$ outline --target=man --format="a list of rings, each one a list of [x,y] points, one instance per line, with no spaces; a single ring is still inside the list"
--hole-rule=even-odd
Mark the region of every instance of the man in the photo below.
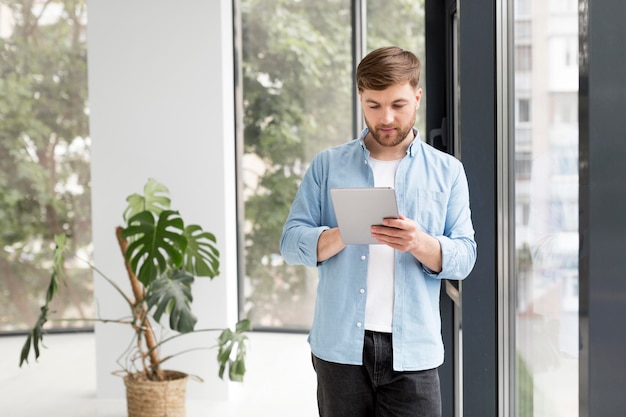
[[[476,246],[470,212],[468,186],[463,167],[458,160],[423,143],[414,125],[422,94],[419,87],[420,63],[415,55],[396,47],[386,47],[371,52],[359,63],[356,76],[359,94],[367,127],[356,140],[323,151],[314,158],[302,181],[285,224],[281,241],[281,253],[288,263],[319,267],[319,280],[315,314],[309,338],[314,368],[317,374],[319,414],[324,417],[401,416],[439,417],[442,413],[438,369],[444,357],[439,310],[440,279],[465,279],[475,264]],[[338,187],[395,187],[400,215],[399,219],[385,219],[383,226],[371,226],[371,234],[381,244],[371,245],[344,245],[330,199],[330,189]]]

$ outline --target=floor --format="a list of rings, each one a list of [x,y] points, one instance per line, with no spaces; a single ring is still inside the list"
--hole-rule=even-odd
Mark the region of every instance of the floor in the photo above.
[[[21,336],[0,337],[0,415],[10,417],[126,417],[126,403],[124,399],[104,399],[96,397],[93,333],[48,335],[47,340],[54,338],[54,348],[46,351],[45,359],[22,368],[18,367],[20,349],[25,339]],[[315,392],[315,376],[309,359],[310,355],[305,335],[254,333],[250,335],[251,347],[248,354],[246,382],[236,385],[228,401],[212,402],[187,400],[186,417],[214,416],[227,417],[267,416],[280,417],[285,416],[312,417],[317,415]],[[279,363],[265,360],[268,354],[282,358]]]

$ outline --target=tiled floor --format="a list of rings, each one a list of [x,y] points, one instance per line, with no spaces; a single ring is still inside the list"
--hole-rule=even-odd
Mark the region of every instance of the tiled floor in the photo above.
[[[94,350],[94,339],[92,334],[71,334],[67,335],[48,335],[47,339],[55,338],[54,347],[47,350],[44,360],[22,368],[18,367],[20,349],[25,337],[0,337],[0,417],[126,417],[126,404],[124,399],[111,400],[96,398]],[[187,417],[213,416],[226,417],[270,416],[277,417],[285,416],[312,417],[317,415],[315,392],[315,376],[310,363],[310,355],[305,335],[254,333],[250,335],[251,347],[248,354],[248,371],[245,382],[237,385],[228,401],[212,402],[193,400],[187,400]],[[268,357],[281,359],[268,361]]]

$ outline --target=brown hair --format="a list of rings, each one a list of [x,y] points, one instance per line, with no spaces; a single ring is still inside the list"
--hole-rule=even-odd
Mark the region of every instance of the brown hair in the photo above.
[[[356,80],[359,93],[365,90],[383,90],[398,83],[409,82],[413,88],[417,88],[419,81],[421,65],[419,60],[413,53],[394,46],[378,48],[366,55],[358,65],[356,73]]]

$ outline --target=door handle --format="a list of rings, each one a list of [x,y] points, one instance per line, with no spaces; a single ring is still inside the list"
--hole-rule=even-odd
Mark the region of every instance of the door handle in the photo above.
[[[447,117],[443,117],[441,123],[441,128],[432,129],[429,131],[427,143],[436,148],[445,152],[448,152],[449,148],[449,143],[447,121]],[[437,138],[441,138],[438,141]]]
[[[445,289],[446,293],[456,306],[460,308],[461,306],[461,298],[460,294],[459,289],[454,286],[449,280],[445,280]]]

